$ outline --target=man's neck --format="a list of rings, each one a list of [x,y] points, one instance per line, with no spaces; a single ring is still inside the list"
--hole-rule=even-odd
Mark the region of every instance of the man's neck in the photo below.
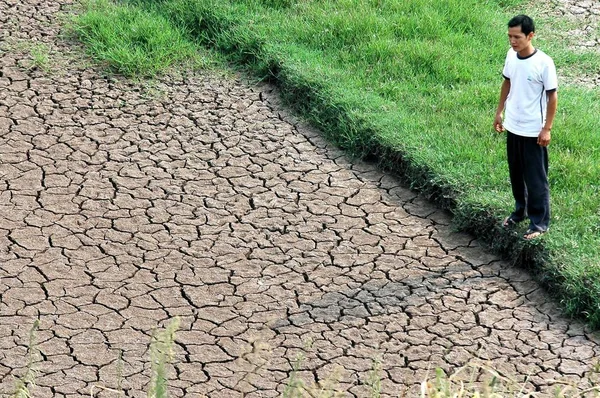
[[[535,48],[531,45],[529,45],[529,46],[519,52],[518,53],[519,57],[521,58],[525,58],[531,55],[535,52]]]

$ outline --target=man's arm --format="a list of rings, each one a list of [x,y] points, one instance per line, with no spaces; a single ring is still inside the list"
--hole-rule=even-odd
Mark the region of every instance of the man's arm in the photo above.
[[[547,108],[546,121],[538,137],[537,145],[544,146],[548,146],[550,142],[551,138],[551,131],[553,123],[556,113],[558,100],[557,97],[557,92],[555,89],[554,91],[547,93]]]
[[[502,124],[502,114],[504,110],[506,101],[511,87],[510,79],[505,78],[502,84],[501,89],[499,103],[496,112],[494,123],[494,127],[496,131],[500,133],[504,131],[504,128]]]

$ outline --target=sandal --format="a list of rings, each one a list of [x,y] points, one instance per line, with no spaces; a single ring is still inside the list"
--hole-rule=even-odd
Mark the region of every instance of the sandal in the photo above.
[[[547,231],[536,230],[528,229],[524,234],[522,238],[529,241],[539,237],[545,233]]]
[[[514,220],[511,216],[509,216],[505,218],[502,224],[503,227],[506,228],[510,228],[516,226],[518,222]]]

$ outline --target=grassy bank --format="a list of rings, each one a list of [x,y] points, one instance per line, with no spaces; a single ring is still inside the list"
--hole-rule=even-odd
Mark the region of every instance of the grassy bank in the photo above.
[[[550,175],[553,209],[551,232],[535,242],[524,243],[518,234],[499,229],[499,220],[511,212],[512,202],[506,169],[504,136],[494,133],[491,127],[499,93],[503,62],[507,50],[506,21],[523,2],[518,0],[415,0],[408,2],[396,0],[219,0],[132,0],[123,2],[134,5],[162,21],[195,45],[215,49],[257,76],[277,83],[288,103],[342,147],[358,156],[378,158],[384,167],[403,174],[412,185],[455,214],[456,225],[477,235],[517,263],[527,266],[556,294],[568,314],[584,317],[593,327],[600,327],[600,120],[600,93],[596,90],[562,84],[559,91],[559,109],[553,132]],[[555,57],[559,73],[575,75],[600,68],[599,53],[572,51],[559,41],[545,41],[542,36],[533,43]],[[102,13],[111,8],[107,1],[98,2],[75,21],[76,31],[95,56],[119,65],[93,48],[104,41],[100,27],[115,24],[115,18],[103,19]],[[146,39],[134,36],[134,49],[152,49],[150,29]],[[545,16],[541,31],[561,29],[561,22]],[[127,7],[127,14],[140,12],[138,8]],[[118,72],[131,73],[127,68],[115,67]],[[536,17],[535,10],[519,9]]]

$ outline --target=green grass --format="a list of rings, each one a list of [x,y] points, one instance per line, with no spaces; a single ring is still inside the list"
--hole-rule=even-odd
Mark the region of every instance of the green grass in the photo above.
[[[33,69],[37,68],[42,70],[46,72],[50,71],[51,58],[50,54],[50,50],[47,44],[39,43],[32,46],[30,50],[31,62],[29,69]]]
[[[476,234],[515,262],[530,268],[557,297],[568,314],[585,318],[595,328],[600,324],[600,91],[563,84],[559,90],[559,109],[552,136],[550,176],[553,213],[551,232],[535,242],[527,243],[498,227],[499,221],[513,209],[505,157],[504,136],[494,133],[491,128],[499,94],[502,67],[507,48],[506,23],[516,9],[530,13],[542,23],[534,43],[554,57],[560,75],[575,75],[600,69],[599,53],[570,50],[564,41],[545,39],[541,33],[561,30],[562,22],[545,15],[538,16],[521,0],[462,0],[132,0],[111,8],[101,0],[76,19],[77,31],[91,53],[111,63],[121,73],[132,74],[159,70],[167,56],[155,56],[151,44],[169,30],[180,40],[219,51],[260,78],[277,82],[287,102],[340,146],[356,156],[378,158],[383,166],[404,175],[412,185],[455,214],[456,227]],[[128,21],[149,18],[145,29],[131,28]],[[119,61],[105,55],[114,48],[123,56]],[[123,42],[114,43],[103,37],[121,37]],[[129,30],[145,32],[143,41]],[[127,65],[131,58],[140,60]]]
[[[98,61],[104,64],[114,72],[134,77],[151,77],[166,70],[175,65],[184,63],[199,66],[205,66],[209,64],[210,60],[205,51],[201,51],[191,42],[187,40],[181,29],[173,25],[160,15],[123,4],[118,5],[108,0],[87,0],[83,2],[85,12],[75,17],[69,25],[70,33],[86,44],[87,53]]]

